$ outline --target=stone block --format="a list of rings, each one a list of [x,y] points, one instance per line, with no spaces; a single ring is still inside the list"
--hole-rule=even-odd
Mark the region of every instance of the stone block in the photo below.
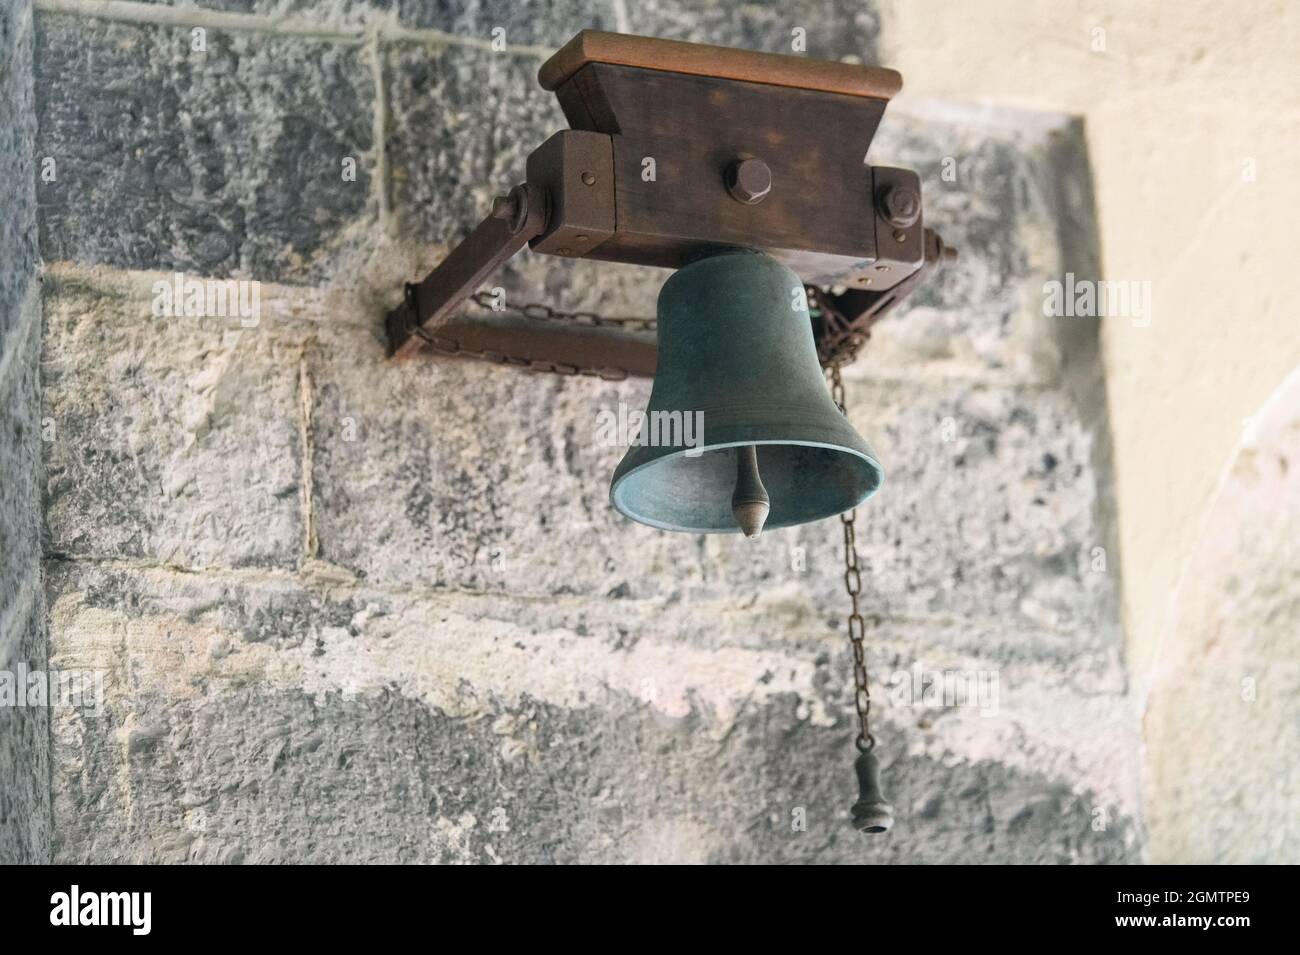
[[[40,334],[38,283],[33,279],[18,324],[8,342],[11,351],[0,358],[0,638],[7,625],[20,626],[22,594],[29,580],[37,575],[40,560],[42,426],[39,376]]]
[[[1063,117],[1019,111],[998,112],[924,103],[902,103],[887,110],[869,153],[871,164],[911,168],[921,174],[925,223],[960,253],[958,261],[944,266],[876,327],[864,354],[873,366],[897,373],[919,368],[933,374],[1057,384],[1081,337],[1096,342],[1096,320],[1043,316],[1044,282],[1063,279],[1065,272],[1096,276],[1091,177],[1081,127]]]
[[[21,597],[0,619],[7,632],[0,632],[0,679],[5,687],[0,708],[0,864],[48,863],[51,851],[50,734],[49,709],[40,701],[17,689],[20,679],[25,685],[32,673],[42,673],[46,667],[47,630],[38,569],[33,568],[22,584]]]
[[[794,0],[788,3],[771,0],[732,6],[710,3],[705,0],[648,0],[627,4],[628,27],[622,32],[755,50],[877,65],[880,20],[874,3],[849,0]]]
[[[277,280],[318,280],[331,274],[331,265],[377,227],[372,197],[374,106],[373,72],[362,46],[206,28],[206,52],[195,52],[192,29],[41,15],[37,22],[38,157],[54,159],[57,179],[37,186],[44,259]],[[355,163],[355,180],[345,178],[345,162]]]
[[[46,444],[46,520],[52,553],[97,558],[131,558],[186,567],[219,566],[294,567],[303,543],[300,501],[300,343],[266,316],[256,328],[242,328],[238,318],[155,317],[149,293],[152,278],[168,282],[172,276],[158,275],[116,287],[68,275],[47,282],[45,343],[42,363],[44,415],[52,427],[52,440]]]
[[[0,181],[5,184],[0,210],[0,357],[21,346],[13,344],[10,339],[19,329],[23,305],[38,267],[36,216],[32,155],[36,124],[32,85],[31,6],[29,0],[5,4],[0,13],[0,113],[4,118],[0,123]]]

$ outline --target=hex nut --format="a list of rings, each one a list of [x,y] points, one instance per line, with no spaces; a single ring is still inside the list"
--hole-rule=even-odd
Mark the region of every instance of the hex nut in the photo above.
[[[764,161],[753,158],[745,158],[733,162],[726,172],[726,186],[733,198],[745,204],[751,205],[759,203],[770,193],[772,186],[772,177],[770,169]]]
[[[881,214],[893,227],[906,228],[916,224],[921,214],[921,201],[919,193],[913,188],[906,186],[897,186],[884,190],[878,197],[877,205]]]

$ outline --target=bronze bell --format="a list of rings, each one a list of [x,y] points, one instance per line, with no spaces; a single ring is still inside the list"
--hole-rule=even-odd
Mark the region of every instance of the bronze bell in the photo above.
[[[856,758],[855,767],[860,789],[859,799],[850,810],[855,828],[864,833],[884,833],[892,828],[894,821],[894,811],[891,803],[886,799],[881,790],[879,764],[873,750],[866,750]]]
[[[695,448],[645,444],[630,449],[614,473],[611,489],[612,504],[628,518],[660,529],[695,533],[740,532],[752,539],[765,527],[777,528],[823,519],[853,509],[878,489],[883,476],[875,454],[832,401],[818,359],[802,282],[793,271],[765,254],[729,248],[681,267],[665,284],[658,300],[658,367],[646,413],[647,423],[657,417],[700,421],[703,436]]]

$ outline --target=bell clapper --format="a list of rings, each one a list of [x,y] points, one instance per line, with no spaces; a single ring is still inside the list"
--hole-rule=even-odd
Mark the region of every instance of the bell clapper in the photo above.
[[[745,537],[752,540],[759,537],[770,511],[770,500],[760,476],[755,445],[737,447],[737,475],[732,500],[732,509],[737,523]]]

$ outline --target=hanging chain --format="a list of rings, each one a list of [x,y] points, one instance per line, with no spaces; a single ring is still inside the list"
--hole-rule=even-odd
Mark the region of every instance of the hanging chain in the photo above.
[[[875,740],[870,732],[869,721],[871,701],[865,659],[865,619],[860,611],[859,597],[862,586],[861,570],[856,542],[856,509],[840,515],[843,532],[845,566],[844,581],[850,600],[850,613],[848,617],[848,634],[854,657],[855,705],[859,723],[859,734],[855,742],[860,752],[868,752],[875,746]],[[836,361],[831,367],[831,396],[841,412],[847,415],[840,363]]]

